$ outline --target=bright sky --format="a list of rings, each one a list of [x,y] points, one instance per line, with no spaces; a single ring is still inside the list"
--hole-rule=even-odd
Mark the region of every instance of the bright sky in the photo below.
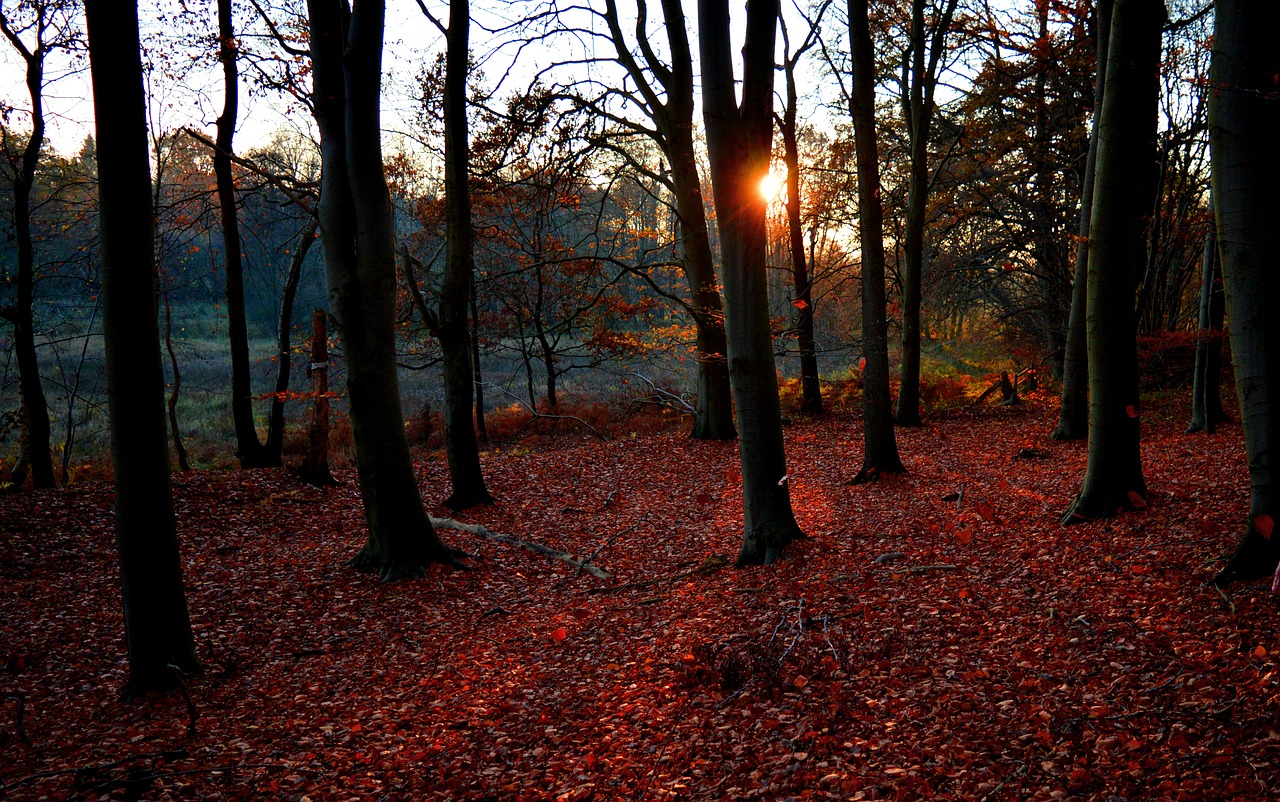
[[[415,0],[389,0],[387,14],[383,127],[390,133],[412,129],[413,89],[419,69],[443,48],[443,36],[423,16]],[[87,63],[57,52],[47,62],[45,98],[49,145],[65,155],[75,153],[93,129],[93,111]],[[151,83],[152,125],[167,129],[190,125],[212,133],[214,120],[222,108],[221,74],[214,63],[186,74],[180,86],[157,76]],[[242,69],[240,122],[235,146],[241,152],[269,140],[273,132],[283,126],[307,128],[310,121],[295,109],[290,117],[286,101],[249,92]],[[494,48],[485,32],[472,25],[472,48],[484,59],[482,67],[491,83],[510,71],[503,88],[510,92],[527,83],[533,74],[563,56],[564,41],[556,51],[546,47],[526,48],[513,66],[514,49],[508,46],[486,56]],[[0,102],[16,109],[10,124],[24,129],[30,103],[25,91],[23,61],[7,42],[0,42]],[[481,1],[472,3],[473,17],[487,28],[494,29],[542,5],[538,2]],[[173,0],[141,0],[145,43],[152,44],[170,32],[157,30],[153,21],[159,8],[173,8]],[[686,15],[696,59],[696,5],[687,1]],[[429,10],[444,22],[448,16],[447,0],[424,0]],[[742,3],[732,3],[736,40],[740,39],[744,16]],[[792,39],[802,38],[801,22],[792,22]],[[215,21],[210,3],[208,37],[214,36]],[[794,16],[794,7],[784,0],[784,13]],[[0,7],[12,8],[13,0],[0,0]],[[650,8],[650,17],[660,16],[660,9]],[[626,16],[627,0],[621,0],[620,6]],[[815,86],[816,75],[804,85]],[[624,31],[634,27],[624,22]],[[240,8],[237,21],[245,15]]]

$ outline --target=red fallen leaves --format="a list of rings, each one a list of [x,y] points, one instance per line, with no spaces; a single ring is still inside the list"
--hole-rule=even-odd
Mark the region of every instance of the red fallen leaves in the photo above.
[[[1256,531],[1265,539],[1270,539],[1272,535],[1274,526],[1274,522],[1271,516],[1266,514],[1261,514],[1253,518],[1253,525]]]
[[[1181,435],[1185,409],[1155,404],[1144,432],[1148,483],[1163,501],[1143,514],[1063,528],[1055,522],[1083,476],[1085,444],[1046,441],[1057,409],[1023,405],[898,433],[910,473],[895,481],[848,487],[841,482],[862,438],[856,417],[838,416],[788,427],[788,462],[798,519],[811,538],[791,545],[776,566],[698,575],[611,594],[565,565],[446,531],[450,544],[481,554],[469,572],[435,569],[427,580],[385,586],[340,565],[360,546],[362,516],[352,482],[327,493],[298,487],[282,472],[178,475],[176,496],[192,614],[206,675],[186,680],[199,720],[192,738],[181,693],[125,705],[115,699],[124,671],[108,487],[88,484],[37,495],[0,497],[0,764],[0,796],[191,798],[595,799],[724,798],[1269,798],[1276,792],[1280,747],[1273,710],[1280,686],[1272,601],[1261,584],[1230,587],[1229,602],[1204,586],[1216,558],[1233,548],[1249,493],[1237,428],[1206,440]],[[496,451],[483,458],[498,504],[467,513],[466,520],[586,556],[638,521],[594,558],[622,584],[668,576],[736,552],[742,529],[734,443],[693,443],[677,432],[607,443],[560,437],[517,459]],[[448,469],[436,459],[422,466],[426,498],[444,498]],[[1028,442],[1050,454],[1034,463],[1007,457]],[[999,500],[999,515],[984,516],[971,500]],[[892,550],[908,556],[884,567],[873,560]],[[962,506],[940,499],[964,482]],[[957,570],[903,571],[942,564]]]

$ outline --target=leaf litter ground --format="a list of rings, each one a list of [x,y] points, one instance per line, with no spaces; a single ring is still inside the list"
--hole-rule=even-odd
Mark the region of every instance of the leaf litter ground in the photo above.
[[[1266,799],[1280,793],[1276,600],[1262,582],[1219,592],[1206,584],[1243,524],[1249,486],[1238,426],[1214,435],[1184,436],[1181,407],[1156,404],[1145,420],[1144,460],[1152,496],[1145,512],[1066,528],[1057,523],[1083,474],[1085,445],[1047,440],[1054,409],[1034,404],[946,418],[898,434],[909,475],[847,487],[861,459],[861,423],[850,415],[797,423],[786,430],[793,502],[808,539],[792,546],[778,565],[742,571],[720,566],[738,553],[741,502],[735,444],[693,442],[674,432],[599,442],[572,438],[504,444],[485,455],[485,468],[498,503],[453,518],[586,556],[614,575],[604,583],[568,565],[446,529],[445,540],[474,554],[471,571],[435,570],[424,580],[384,585],[342,566],[362,543],[363,520],[351,475],[334,491],[299,486],[283,470],[174,476],[189,600],[205,675],[187,679],[185,691],[129,704],[116,699],[125,677],[109,487],[98,483],[0,500],[0,797],[140,799],[920,799]],[[420,468],[426,498],[447,497],[447,469],[437,454]]]

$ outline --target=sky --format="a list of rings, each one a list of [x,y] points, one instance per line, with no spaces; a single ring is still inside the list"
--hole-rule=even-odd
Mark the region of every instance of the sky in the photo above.
[[[388,0],[384,58],[383,126],[389,135],[413,129],[413,89],[419,69],[444,48],[443,36],[423,15],[415,0]],[[518,54],[511,44],[500,48],[480,26],[493,30],[513,22],[515,17],[543,6],[541,0],[473,2],[472,47],[491,83],[504,76],[503,89],[511,92],[527,84],[534,74],[562,56],[567,46],[562,39],[555,47],[528,47]],[[64,155],[74,154],[93,129],[93,109],[87,61],[81,56],[73,58],[58,52],[47,61],[45,100],[49,146]],[[214,122],[222,106],[221,73],[208,57],[195,68],[188,67],[180,84],[157,76],[149,80],[152,126],[168,129],[191,125],[212,135]],[[240,152],[267,142],[280,127],[309,128],[309,120],[278,98],[250,92],[242,70],[240,117],[235,148]],[[28,128],[26,113],[30,106],[24,82],[24,65],[18,53],[6,42],[0,42],[0,103],[16,109],[10,123],[16,128]],[[164,38],[172,33],[157,26],[157,15],[175,8],[174,0],[143,0],[140,4],[145,47],[174,49]],[[423,0],[428,9],[442,21],[447,21],[447,0]],[[734,38],[740,40],[744,16],[741,3],[731,3],[735,25]],[[686,12],[696,56],[696,17],[694,3],[688,2]],[[211,4],[207,9],[210,54],[215,23]],[[237,22],[253,12],[237,7]],[[795,15],[794,7],[784,0],[784,13]],[[799,21],[792,23],[793,38],[799,38]],[[12,8],[13,0],[0,0],[0,7]],[[625,17],[628,0],[619,0]],[[651,7],[650,17],[661,12]]]

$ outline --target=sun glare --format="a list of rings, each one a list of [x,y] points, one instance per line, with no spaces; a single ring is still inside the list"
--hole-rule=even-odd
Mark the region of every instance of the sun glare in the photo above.
[[[783,183],[774,173],[768,172],[761,180],[759,184],[759,192],[766,201],[772,201],[778,198],[781,194],[784,188]]]

